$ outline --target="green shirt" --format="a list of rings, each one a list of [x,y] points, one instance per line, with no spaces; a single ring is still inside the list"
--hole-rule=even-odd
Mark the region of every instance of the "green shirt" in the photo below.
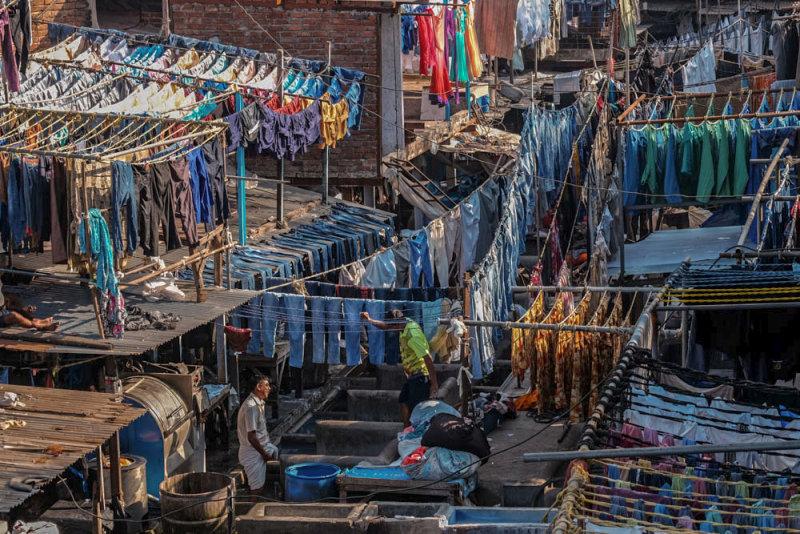
[[[428,370],[424,358],[429,351],[429,346],[426,338],[419,324],[412,320],[408,319],[406,325],[399,337],[401,358],[401,362],[404,368],[405,373],[408,377],[421,374],[428,376]]]

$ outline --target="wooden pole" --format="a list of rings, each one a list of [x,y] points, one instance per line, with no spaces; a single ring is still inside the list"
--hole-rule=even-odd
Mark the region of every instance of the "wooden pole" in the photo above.
[[[96,450],[96,457],[98,477],[98,498],[101,504],[101,510],[105,510],[105,498],[104,463],[102,449],[99,445]]]
[[[461,341],[460,354],[461,352],[461,367],[469,370],[469,330],[468,328]],[[463,290],[464,300],[463,312],[465,318],[469,318],[471,313],[469,283],[470,277],[469,273],[465,273],[464,278],[464,292]],[[463,387],[460,402],[460,413],[465,416],[468,411],[468,403],[467,392],[472,388]]]
[[[84,229],[87,252],[89,257],[89,268],[91,271],[91,260],[92,252],[88,197],[86,171],[86,162],[81,162],[82,192],[84,207]],[[101,339],[105,339],[105,334],[98,300],[97,287],[91,286],[90,290],[99,334]]]
[[[112,508],[114,512],[114,532],[123,532],[126,530],[123,525],[118,519],[124,519],[124,498],[122,482],[120,444],[119,441],[119,433],[117,430],[110,439],[110,474],[111,490]]]

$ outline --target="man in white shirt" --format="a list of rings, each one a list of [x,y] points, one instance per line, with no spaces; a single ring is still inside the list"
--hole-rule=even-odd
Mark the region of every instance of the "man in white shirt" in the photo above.
[[[239,443],[238,459],[245,471],[250,489],[252,494],[257,494],[263,491],[266,479],[266,464],[268,460],[274,460],[278,458],[278,449],[270,440],[267,428],[265,410],[265,399],[269,396],[270,389],[269,380],[265,377],[260,379],[250,394],[240,407],[237,420],[237,432]]]

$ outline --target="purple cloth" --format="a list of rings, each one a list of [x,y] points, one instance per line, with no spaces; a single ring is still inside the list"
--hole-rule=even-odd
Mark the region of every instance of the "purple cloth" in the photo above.
[[[453,65],[453,72],[456,76],[453,76],[454,84],[455,99],[457,104],[459,103],[458,76],[458,65],[456,39],[456,23],[454,11],[450,8],[445,8],[445,15],[444,29],[445,37],[445,64],[449,66],[451,60]],[[448,75],[451,69],[447,68]]]
[[[10,91],[16,92],[20,91],[19,74],[13,43],[13,37],[11,33],[8,11],[7,9],[3,9],[0,15],[0,39],[2,39],[2,54],[3,66]]]

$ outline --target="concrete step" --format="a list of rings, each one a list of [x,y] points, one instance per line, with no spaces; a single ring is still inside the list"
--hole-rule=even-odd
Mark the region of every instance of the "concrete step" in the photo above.
[[[380,365],[376,367],[377,389],[382,390],[400,390],[405,382],[405,375],[402,366]],[[441,384],[450,377],[457,378],[460,366],[459,364],[434,364],[436,370],[439,384]]]
[[[317,454],[329,455],[378,456],[389,442],[396,439],[397,433],[403,430],[403,425],[399,422],[361,421],[351,420],[339,421],[329,420],[317,421],[316,431]]]
[[[347,391],[347,411],[348,419],[366,421],[400,422],[401,418],[399,403],[400,390],[354,390]],[[443,383],[440,378],[437,398],[453,406],[458,400],[458,387],[456,378],[449,377]]]

